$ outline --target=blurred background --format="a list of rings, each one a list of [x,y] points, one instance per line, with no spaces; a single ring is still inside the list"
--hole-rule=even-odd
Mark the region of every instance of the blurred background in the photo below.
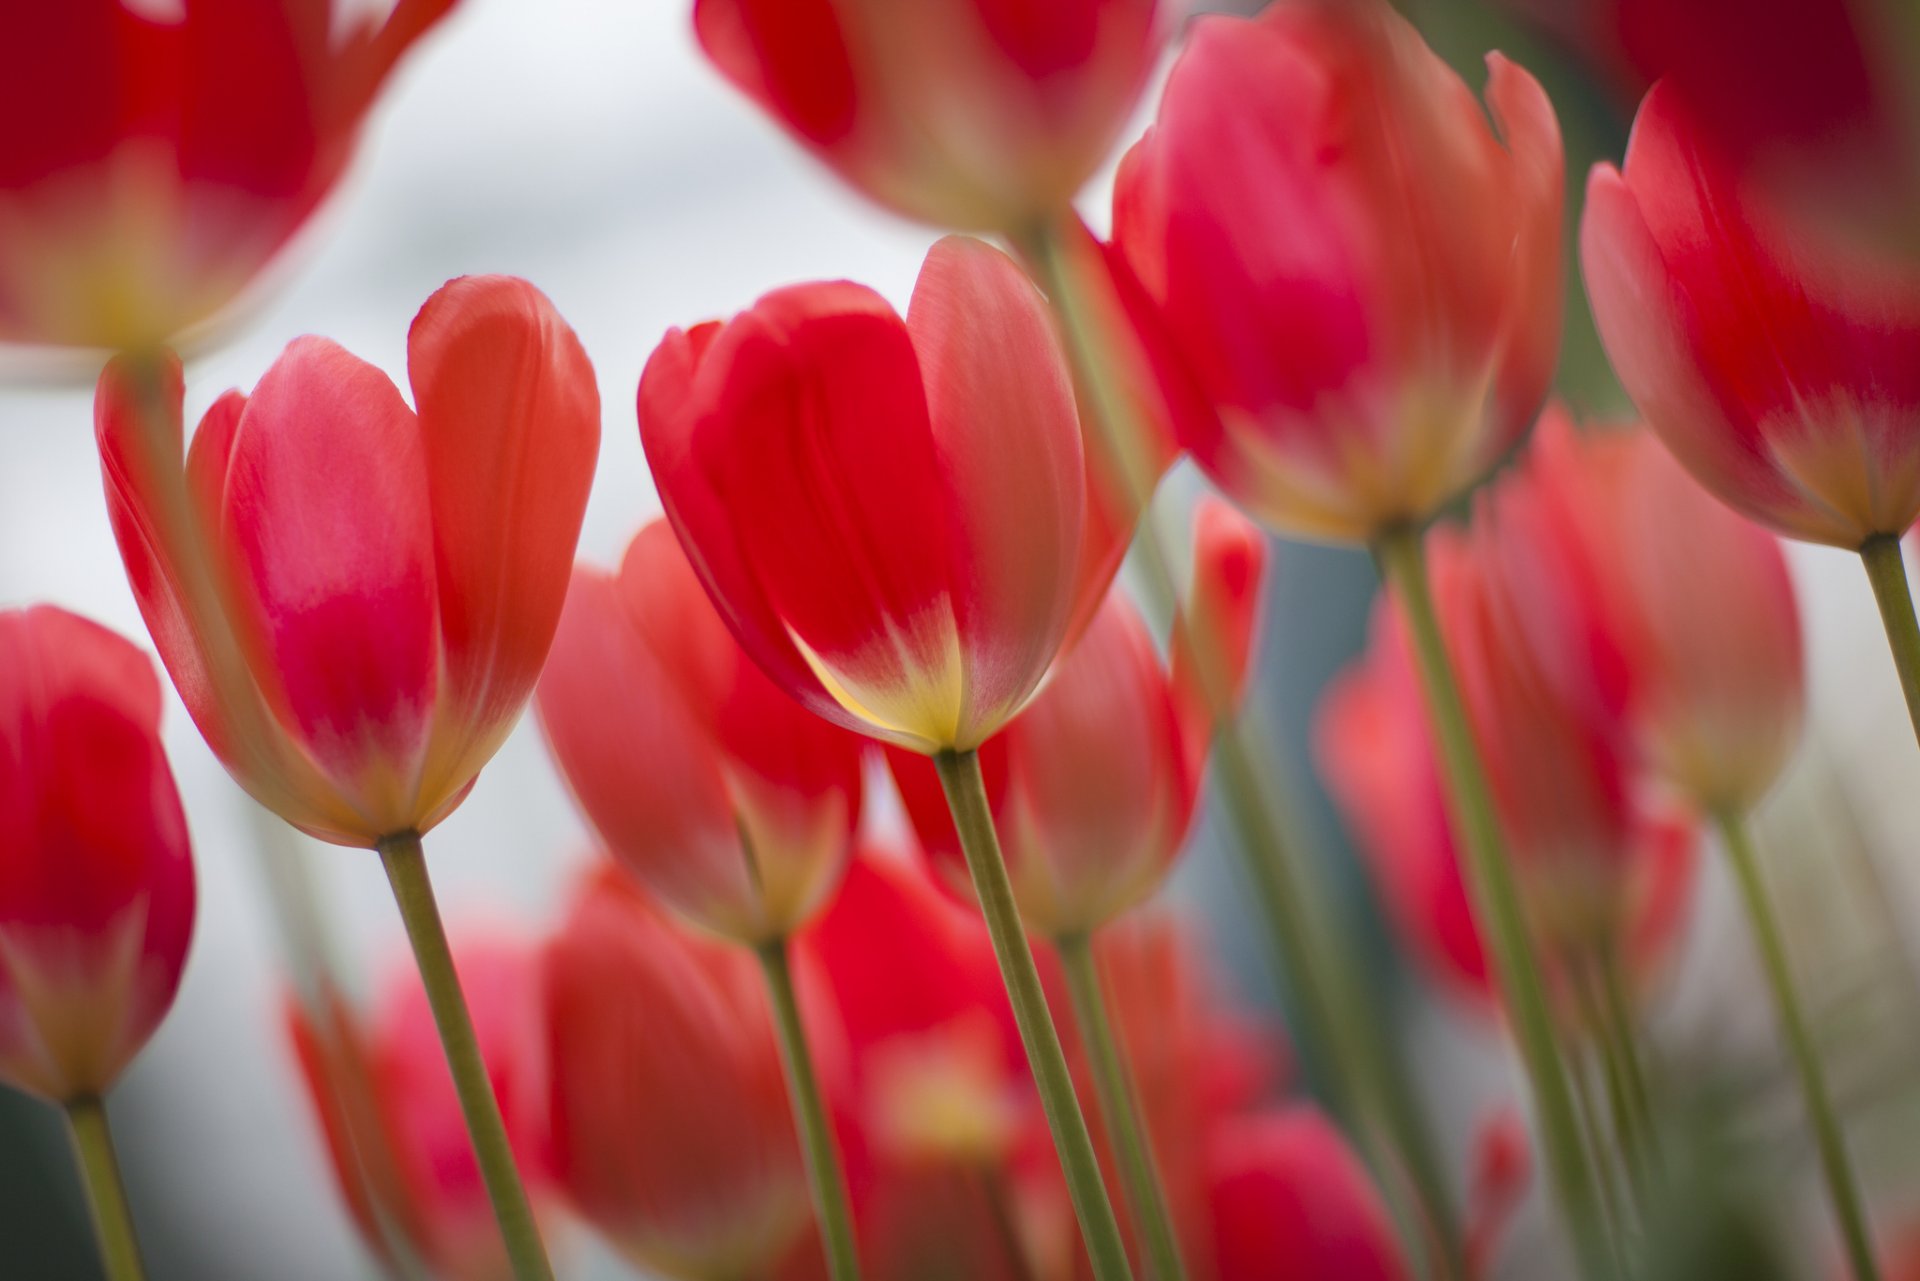
[[[685,0],[466,0],[405,65],[374,115],[356,174],[292,253],[235,340],[188,364],[188,422],[229,386],[251,387],[286,342],[303,333],[327,334],[404,382],[405,329],[419,303],[451,275],[518,273],[546,291],[583,340],[600,376],[605,440],[580,554],[609,564],[656,505],[635,430],[634,393],[642,363],[665,328],[735,311],[777,284],[843,276],[871,284],[903,308],[931,234],[876,210],[841,187],[728,88],[696,53]],[[195,838],[203,901],[178,1007],[112,1099],[131,1195],[156,1281],[325,1281],[377,1275],[342,1210],[282,1023],[290,960],[271,908],[270,875],[305,880],[350,983],[360,988],[406,955],[387,884],[371,854],[308,844],[257,812],[224,774],[176,703],[167,732]],[[1893,1228],[1907,1211],[1920,1118],[1920,973],[1912,924],[1920,899],[1920,769],[1865,580],[1839,553],[1793,547],[1810,644],[1813,728],[1794,775],[1763,815],[1762,839],[1874,1202],[1876,1220]],[[1328,875],[1372,924],[1379,1014],[1406,1029],[1405,1051],[1460,1177],[1474,1127],[1517,1086],[1497,1026],[1441,1002],[1398,964],[1310,766],[1308,724],[1323,684],[1360,647],[1374,576],[1364,554],[1287,544],[1276,554],[1259,698],[1306,829],[1318,837]],[[1689,943],[1655,1017],[1656,1058],[1708,1095],[1739,1101],[1732,1140],[1751,1153],[1772,1229],[1810,1275],[1828,1272],[1833,1256],[1766,1002],[1718,860],[1708,859]],[[138,637],[145,636],[108,529],[91,435],[91,383],[47,374],[0,387],[0,601],[56,601]],[[427,842],[447,917],[530,934],[544,928],[589,844],[530,721],[517,732],[461,809]],[[92,1281],[97,1266],[58,1114],[0,1091],[0,1274],[25,1281]],[[1548,84],[1568,138],[1569,241],[1589,161],[1621,152],[1628,110],[1601,74],[1508,10],[1455,0],[1408,4],[1430,40],[1479,86],[1484,51],[1500,46]],[[1204,919],[1217,957],[1248,1001],[1275,1001],[1269,960],[1235,865],[1204,827],[1171,892]],[[1602,361],[1572,263],[1561,392],[1583,413],[1620,413],[1624,404]],[[1554,1274],[1537,1196],[1503,1257],[1514,1281]],[[591,1281],[625,1274],[579,1233],[562,1246],[565,1273]],[[1200,481],[1183,469],[1161,499],[1170,530]],[[1105,226],[1105,178],[1082,202],[1095,226]]]

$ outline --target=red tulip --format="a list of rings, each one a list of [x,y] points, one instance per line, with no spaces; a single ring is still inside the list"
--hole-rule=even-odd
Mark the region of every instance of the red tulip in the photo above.
[[[525,282],[499,276],[456,279],[427,300],[409,334],[409,366],[417,408],[409,408],[384,374],[322,338],[294,341],[249,397],[230,391],[205,416],[187,461],[188,485],[226,586],[224,606],[249,672],[217,683],[182,601],[185,548],[168,543],[163,480],[141,466],[139,373],[119,359],[101,378],[96,414],[111,517],[141,610],[190,713],[225,766],[256,799],[302,830],[335,843],[372,846],[387,836],[428,830],[456,806],[515,721],[533,686],[557,623],[598,446],[598,400],[585,352],[545,298]],[[179,363],[170,358],[161,371],[175,438],[182,391]],[[233,689],[257,689],[259,707],[238,709],[223,702]],[[267,735],[236,733],[241,724],[271,726]]]
[[[0,340],[146,350],[211,317],[252,281],[323,202],[352,158],[359,128],[394,64],[455,0],[398,0],[383,22],[363,13],[348,18],[332,0],[183,0],[172,19],[125,0],[12,0],[0,10],[0,117],[14,123],[0,142]]]
[[[1360,1163],[1331,1124],[1309,1107],[1296,1106],[1244,1119],[1217,1132],[1212,1145],[1210,1196],[1219,1281],[1258,1277],[1294,1281],[1339,1277],[1344,1281],[1398,1281],[1411,1276],[1384,1206]]]
[[[578,566],[538,693],[541,726],[571,788],[610,851],[669,907],[709,930],[753,945],[789,936],[818,908],[837,881],[850,850],[860,808],[863,741],[807,711],[777,689],[741,651],[712,607],[666,522],[656,520],[633,539],[617,576]]]
[[[162,695],[150,661],[142,651],[110,631],[52,606],[0,612],[0,1080],[59,1103],[97,1097],[107,1090],[149,1038],[173,1002],[192,930],[196,894],[186,823],[159,738]]]
[[[374,1017],[364,1025],[342,1007],[319,1021],[298,1004],[290,1010],[292,1036],[313,1106],[323,1129],[336,1178],[365,1240],[384,1259],[394,1258],[393,1235],[441,1281],[509,1281],[513,1274],[480,1173],[424,990],[411,964],[389,976]],[[455,945],[460,983],[469,1003],[481,1052],[521,1171],[538,1199],[549,1190],[549,1138],[536,975],[526,948],[503,939],[475,935]]]
[[[1481,553],[1506,580],[1504,621],[1527,636],[1555,690],[1605,715],[1612,704],[1651,769],[1704,812],[1746,813],[1774,783],[1795,747],[1804,713],[1805,681],[1798,610],[1779,540],[1710,497],[1645,430],[1577,432],[1563,410],[1544,415],[1523,466],[1489,490],[1475,521]]]
[[[1641,105],[1623,171],[1598,165],[1590,178],[1581,234],[1582,259],[1600,333],[1622,381],[1649,423],[1700,482],[1736,509],[1793,537],[1857,549],[1875,535],[1899,535],[1920,515],[1920,439],[1909,428],[1920,408],[1920,265],[1858,244],[1840,246],[1793,223],[1740,177],[1681,111],[1673,89],[1660,84]]]
[[[905,324],[876,294],[847,283],[803,285],[773,292],[734,320],[670,332],[648,362],[639,390],[641,435],[666,512],[714,602],[747,653],[788,693],[832,721],[920,752],[977,748],[1027,703],[1053,660],[1071,620],[1085,509],[1084,465],[1072,392],[1044,304],[1010,259],[982,243],[951,237],[934,246],[922,271]]]
[[[1029,927],[1046,938],[1089,934],[1151,896],[1171,869],[1192,824],[1214,722],[1198,665],[1184,648],[1170,676],[1140,615],[1117,590],[1032,704],[981,749],[982,769],[1018,906]],[[1221,651],[1213,661],[1237,697],[1248,656],[1266,554],[1257,530],[1222,503],[1202,506],[1196,548],[1194,622]],[[936,860],[942,878],[964,897],[972,892],[964,858],[934,767],[925,759],[895,749],[888,759],[924,849]]]
[[[810,1221],[809,1196],[764,989],[751,956],[742,949],[697,937],[676,926],[643,900],[622,873],[605,870],[590,878],[559,933],[548,943],[543,964],[557,1177],[583,1217],[638,1266],[677,1277],[764,1276],[804,1235]]]
[[[1265,522],[1311,537],[1363,540],[1392,525],[1421,521],[1477,480],[1524,434],[1547,388],[1558,351],[1563,160],[1557,124],[1545,94],[1529,74],[1492,54],[1486,109],[1404,21],[1378,0],[1316,0],[1272,6],[1257,18],[1203,18],[1172,72],[1155,126],[1125,159],[1115,198],[1115,237],[1167,320],[1174,341],[1218,412],[1217,424],[1182,442],[1218,485]]]
[[[907,5],[888,0],[695,0],[694,23],[702,48],[723,74],[855,188],[901,213],[936,224],[978,230],[1021,230],[1064,209],[1113,146],[1149,74],[1160,45],[1159,0],[927,0]]]

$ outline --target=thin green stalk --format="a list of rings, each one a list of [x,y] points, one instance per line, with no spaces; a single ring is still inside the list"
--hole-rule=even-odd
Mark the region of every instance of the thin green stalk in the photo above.
[[[1742,816],[1723,812],[1715,820],[1734,871],[1784,1037],[1799,1076],[1804,1101],[1836,1219],[1855,1281],[1878,1281],[1879,1273],[1855,1175],[1845,1149],[1843,1134],[1829,1095],[1817,1047],[1807,1027],[1775,914],[1757,862],[1757,856]]]
[[[784,1067],[830,1276],[836,1281],[855,1281],[861,1274],[840,1154],[828,1118],[799,1010],[792,977],[788,942],[782,937],[755,949],[763,968],[774,1013]]]
[[[997,837],[976,753],[944,750],[933,757],[957,831],[1077,1217],[1096,1281],[1131,1281],[1131,1273],[1120,1232],[1021,922]]]
[[[1089,938],[1083,935],[1054,940],[1063,967],[1080,1036],[1092,1067],[1099,1104],[1127,1189],[1133,1220],[1145,1244],[1146,1255],[1159,1281],[1184,1281],[1186,1273],[1149,1132],[1143,1121],[1137,1090],[1115,1036]]]
[[[383,839],[379,849],[440,1036],[472,1145],[517,1281],[553,1281],[553,1274],[517,1166],[461,987],[430,882],[419,835],[409,832]]]
[[[1643,1154],[1649,1162],[1657,1163],[1649,1171],[1655,1170],[1660,1159],[1658,1127],[1654,1123],[1653,1105],[1641,1052],[1640,1028],[1627,993],[1619,956],[1611,950],[1601,961],[1599,972],[1602,1005],[1612,1032],[1628,1103],[1634,1114],[1636,1124],[1645,1141]]]
[[[1597,974],[1590,977],[1582,970],[1569,976],[1578,987],[1586,1033],[1591,1043],[1605,1087],[1618,1165],[1635,1210],[1644,1214],[1648,1204],[1645,1178],[1647,1169],[1642,1130],[1628,1086],[1616,1033],[1599,990]],[[1577,1090],[1581,1087],[1583,1074],[1577,1066],[1573,1068]],[[1590,1132],[1589,1143],[1598,1151],[1599,1137]]]
[[[1577,1061],[1569,1064],[1576,1112],[1593,1159],[1593,1175],[1599,1191],[1600,1208],[1607,1226],[1607,1240],[1611,1249],[1610,1262],[1616,1276],[1629,1276],[1625,1261],[1626,1241],[1625,1220],[1615,1176],[1615,1165],[1610,1156],[1598,1105],[1584,1064]]]
[[[1306,843],[1285,829],[1270,792],[1279,771],[1266,761],[1224,693],[1230,682],[1204,668],[1217,648],[1188,635],[1216,723],[1213,762],[1246,874],[1252,880],[1304,1050],[1331,1058],[1331,1068],[1311,1074],[1329,1109],[1352,1129],[1377,1168],[1390,1165],[1382,1146],[1389,1146],[1414,1191],[1424,1232],[1413,1234],[1413,1245],[1431,1253],[1430,1270],[1443,1281],[1467,1276],[1460,1223],[1431,1131],[1398,1056],[1389,1047],[1384,1021],[1366,1017],[1355,979],[1361,966],[1337,927],[1341,914],[1314,876]],[[1038,273],[1060,319],[1070,357],[1094,400],[1092,419],[1129,502],[1148,514],[1157,478],[1141,447],[1146,431],[1133,404],[1114,389],[1112,337],[1096,317],[1071,262],[1073,236],[1088,234],[1072,215],[1059,224],[1036,227],[1018,246]],[[1150,611],[1183,630],[1193,623],[1180,608],[1170,558],[1155,522],[1143,518],[1134,546]],[[1385,1179],[1389,1191],[1398,1193],[1398,1180]]]
[[[1530,1085],[1552,1188],[1569,1227],[1580,1267],[1588,1277],[1604,1275],[1606,1252],[1595,1211],[1592,1166],[1582,1144],[1564,1062],[1517,885],[1504,846],[1489,785],[1435,611],[1420,529],[1402,527],[1383,532],[1374,546],[1383,576],[1402,603],[1433,723],[1453,823],[1476,916],[1488,944],[1498,985]]]
[[[1010,1205],[1011,1198],[1000,1170],[992,1165],[984,1165],[977,1173],[980,1189],[1001,1248],[1010,1281],[1036,1281],[1028,1254]]]
[[[89,1200],[104,1269],[110,1281],[144,1281],[145,1273],[104,1106],[100,1098],[88,1096],[69,1101],[65,1106],[78,1159]]]
[[[1882,619],[1916,737],[1920,739],[1920,623],[1917,619],[1898,537],[1893,535],[1877,535],[1862,546],[1860,552]]]

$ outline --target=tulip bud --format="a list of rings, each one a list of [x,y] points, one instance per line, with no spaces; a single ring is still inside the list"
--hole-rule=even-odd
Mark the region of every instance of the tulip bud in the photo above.
[[[791,696],[839,724],[923,753],[976,748],[1026,705],[1056,655],[1070,623],[1085,511],[1084,464],[1072,391],[1044,303],[1009,258],[982,243],[949,237],[927,256],[905,324],[876,294],[847,283],[802,285],[774,292],[732,321],[670,332],[646,365],[639,392],[641,435],[664,506],[698,575],[745,651]]]
[[[58,1103],[99,1096],[109,1088],[152,1034],[174,1000],[192,929],[196,893],[186,823],[158,735],[162,695],[149,658],[120,636],[61,609],[42,606],[0,613],[0,1080]]]
[[[608,869],[590,877],[542,961],[557,1178],[581,1215],[631,1261],[647,1270],[698,1278],[768,1275],[807,1230],[811,1206],[769,1010],[755,963],[743,949],[694,937],[665,918],[619,873]]]
[[[120,359],[101,378],[95,410],[111,519],[141,611],[190,714],[228,770],[257,800],[309,834],[340,844],[371,846],[390,835],[425,832],[455,808],[514,723],[533,686],[558,620],[598,447],[598,403],[591,369],[577,340],[541,293],[511,277],[467,277],[447,284],[424,305],[409,334],[409,365],[416,405],[410,409],[384,374],[322,338],[296,339],[249,396],[230,391],[205,415],[187,460],[187,484],[224,588],[221,601],[247,671],[216,681],[208,666],[222,650],[204,646],[184,605],[186,548],[169,543],[165,480],[143,465],[139,434],[152,429],[138,371]],[[178,359],[168,357],[160,372],[167,431],[177,440],[182,389]],[[236,709],[224,700],[253,689],[259,706]],[[236,724],[269,726],[267,734],[236,734]]]
[[[667,523],[656,520],[633,539],[617,577],[578,566],[538,693],[541,726],[570,787],[609,850],[669,907],[701,927],[751,945],[789,936],[815,911],[836,883],[851,847],[860,807],[863,741],[807,711],[774,686],[740,649],[713,608]]]
[[[343,17],[335,0],[189,0],[172,19],[128,0],[73,0],[56,4],[11,3],[0,16],[0,118],[25,123],[0,137],[0,340],[147,350],[210,318],[253,280],[324,201],[352,158],[359,129],[389,73],[411,44],[451,8],[455,0],[398,0],[384,21]]]
[[[1558,351],[1563,157],[1557,123],[1544,91],[1525,71],[1492,54],[1486,109],[1405,21],[1379,0],[1309,0],[1271,6],[1256,18],[1202,18],[1171,74],[1155,126],[1125,158],[1114,197],[1115,239],[1162,311],[1174,342],[1219,415],[1182,442],[1226,494],[1273,527],[1315,538],[1364,541],[1389,526],[1421,522],[1482,477],[1522,437],[1547,389]]]
[[[935,224],[981,231],[1019,231],[1062,210],[1110,152],[1147,78],[1160,46],[1159,0],[918,0],[695,0],[694,27],[707,56],[729,80],[854,187],[897,212]]]

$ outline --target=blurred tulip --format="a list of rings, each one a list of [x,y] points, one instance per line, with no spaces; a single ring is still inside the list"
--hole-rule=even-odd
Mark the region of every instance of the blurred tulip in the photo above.
[[[568,783],[609,850],[671,908],[705,928],[753,946],[788,936],[812,915],[835,885],[850,850],[860,808],[863,741],[811,713],[779,691],[742,652],[713,608],[669,527],[664,520],[651,523],[633,539],[617,576],[578,566],[537,696],[542,726]]]
[[[105,628],[52,606],[0,612],[0,1080],[60,1104],[99,1099],[143,1046],[173,1003],[192,932],[196,895],[187,828],[159,736],[161,690],[147,654]]]
[[[1548,387],[1559,345],[1562,154],[1558,127],[1544,91],[1525,71],[1491,54],[1486,109],[1405,21],[1379,0],[1311,0],[1272,6],[1256,18],[1203,18],[1172,72],[1155,126],[1123,162],[1115,197],[1115,239],[1164,314],[1175,342],[1219,413],[1217,424],[1182,442],[1227,494],[1274,527],[1312,537],[1355,541],[1423,520],[1483,476],[1523,435]]]
[[[1485,1277],[1493,1275],[1499,1249],[1533,1179],[1531,1146],[1523,1117],[1514,1106],[1504,1104],[1482,1122],[1473,1142],[1465,1247],[1470,1276]]]
[[[1754,189],[1742,187],[1734,170],[1680,109],[1674,90],[1661,84],[1643,102],[1622,171],[1598,165],[1590,178],[1581,232],[1582,260],[1599,330],[1622,382],[1647,420],[1699,481],[1734,508],[1793,537],[1857,550],[1877,535],[1899,535],[1920,515],[1920,440],[1908,429],[1920,407],[1920,267],[1861,245],[1837,246],[1792,225]]]
[[[642,438],[665,509],[697,573],[742,646],[783,690],[835,722],[922,753],[976,748],[1027,704],[1070,626],[1085,507],[1084,465],[1072,391],[1044,304],[1010,259],[980,242],[948,237],[930,251],[905,324],[875,293],[844,282],[778,290],[732,321],[670,332],[646,365],[638,395]]]
[[[0,340],[146,351],[209,319],[247,286],[316,211],[351,161],[360,127],[394,65],[455,0],[397,0],[383,19],[334,0],[178,0],[175,16],[132,0],[8,0],[0,9],[0,117],[15,123],[0,141]]]
[[[1412,1275],[1402,1256],[1387,1212],[1361,1165],[1331,1124],[1309,1107],[1297,1106],[1245,1118],[1220,1130],[1211,1145],[1211,1205],[1219,1281],[1255,1278],[1294,1281],[1339,1277],[1344,1281],[1402,1281]]]
[[[256,799],[305,832],[334,843],[371,846],[391,835],[425,832],[458,805],[529,697],[557,623],[598,446],[598,402],[591,369],[577,340],[538,290],[512,277],[463,277],[443,287],[424,305],[409,334],[409,363],[417,409],[409,408],[383,373],[322,338],[296,339],[249,396],[229,391],[205,416],[187,459],[188,485],[225,586],[223,606],[249,671],[218,681],[182,597],[187,548],[168,543],[162,479],[142,464],[140,370],[117,358],[102,377],[95,409],[111,518],[141,611],[189,711],[226,768]],[[171,434],[178,440],[182,372],[171,356],[161,369]],[[236,708],[225,700],[233,689],[257,691],[259,706]],[[267,735],[235,733],[241,723],[271,726]]]
[[[766,997],[752,959],[738,948],[695,937],[653,909],[620,873],[607,869],[591,876],[543,956],[543,979],[557,1177],[581,1215],[637,1266],[687,1281],[719,1281],[767,1274],[804,1235],[809,1221],[809,1196]]]
[[[337,1181],[363,1237],[381,1258],[398,1263],[396,1244],[440,1281],[510,1281],[514,1274],[493,1214],[423,987],[410,965],[389,975],[373,1019],[363,1024],[344,1006],[314,1013],[295,1003],[289,1010],[290,1030],[312,1106],[321,1125]],[[474,936],[455,945],[459,976],[471,1009],[480,1049],[521,1170],[538,1205],[549,1194],[549,1137],[537,978],[527,949],[502,938]]]
[[[1141,93],[1161,45],[1160,0],[820,0],[695,0],[694,24],[704,52],[729,80],[853,186],[899,213],[938,225],[981,231],[1017,231],[1061,211],[1110,152]]]
[[[1506,582],[1501,608],[1504,624],[1524,635],[1556,691],[1604,716],[1613,705],[1653,771],[1704,813],[1748,812],[1773,784],[1796,746],[1804,713],[1805,681],[1799,615],[1779,540],[1711,498],[1644,429],[1577,431],[1563,409],[1547,412],[1519,469],[1488,490],[1476,520],[1477,546]]]
[[[1169,873],[1192,824],[1214,724],[1197,661],[1183,657],[1170,675],[1141,616],[1117,589],[1029,707],[980,749],[982,769],[1020,912],[1030,929],[1048,938],[1085,937],[1150,896]],[[1220,651],[1212,662],[1237,697],[1244,680],[1265,566],[1265,548],[1257,529],[1221,502],[1199,508],[1191,613],[1205,614],[1193,625]],[[923,848],[933,859],[943,880],[964,898],[972,893],[963,852],[936,773],[927,759],[895,749],[887,756]]]

